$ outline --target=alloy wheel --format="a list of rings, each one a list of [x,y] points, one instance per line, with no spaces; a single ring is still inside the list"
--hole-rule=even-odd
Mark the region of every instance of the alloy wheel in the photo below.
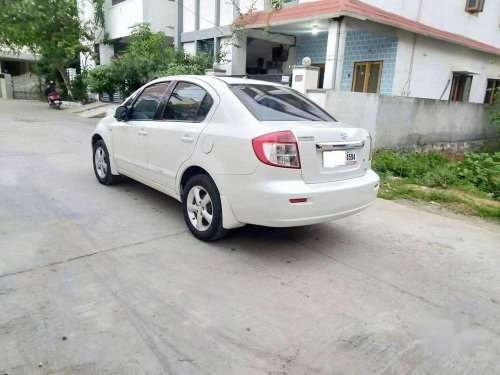
[[[102,147],[98,147],[95,151],[94,160],[95,166],[98,176],[102,179],[106,178],[107,172],[107,163],[105,159],[105,152],[103,148]]]
[[[211,225],[213,217],[213,207],[211,198],[207,191],[202,186],[197,185],[192,187],[187,196],[187,213],[193,227],[200,231],[205,231],[209,229]]]

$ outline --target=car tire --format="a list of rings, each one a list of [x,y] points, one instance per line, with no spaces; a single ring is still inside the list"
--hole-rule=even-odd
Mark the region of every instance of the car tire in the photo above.
[[[95,174],[97,179],[101,184],[106,185],[112,185],[117,183],[120,177],[112,174],[110,164],[109,153],[105,144],[103,140],[99,140],[94,144],[93,151],[93,165]]]
[[[200,240],[209,242],[217,240],[222,238],[228,234],[229,230],[223,228],[222,213],[222,207],[220,198],[220,194],[213,180],[207,174],[196,175],[189,179],[184,188],[182,193],[183,213],[186,224],[193,235]]]

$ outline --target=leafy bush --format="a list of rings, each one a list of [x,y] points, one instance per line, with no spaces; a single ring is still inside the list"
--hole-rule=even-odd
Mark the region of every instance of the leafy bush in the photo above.
[[[110,93],[118,90],[125,96],[127,96],[146,83],[155,78],[168,75],[189,74],[204,74],[204,70],[213,66],[213,57],[203,53],[198,53],[194,56],[186,54],[182,49],[178,49],[168,44],[165,34],[161,32],[153,32],[149,24],[145,23],[134,26],[126,51],[114,59],[108,64],[89,71],[87,82],[90,91],[98,93]]]
[[[73,99],[76,101],[86,103],[89,101],[88,94],[88,90],[84,74],[80,74],[75,77],[71,83],[72,85],[72,89]]]
[[[411,152],[397,153],[393,151],[380,151],[374,154],[372,166],[380,175],[383,182],[396,178],[406,183],[430,187],[453,188],[461,190],[474,191],[492,194],[494,198],[500,200],[500,151],[493,154],[483,153],[465,153],[463,161],[454,161],[447,158],[444,154],[437,152],[422,154]]]
[[[421,184],[432,187],[445,187],[453,185],[458,181],[456,175],[450,168],[450,162],[443,154],[436,152],[425,154],[420,154],[412,152],[398,154],[392,151],[380,151],[375,154],[373,161],[373,168],[383,177],[390,176],[407,179],[409,183]]]
[[[480,190],[489,193],[493,193],[494,197],[500,200],[500,151],[493,154],[481,153],[469,153],[465,154],[464,160],[456,166],[457,175],[463,180],[468,182]]]
[[[85,82],[89,90],[92,92],[100,94],[106,93],[112,97],[118,86],[117,79],[112,65],[105,65],[94,68],[86,73]]]
[[[202,66],[196,65],[187,65],[174,63],[169,65],[166,69],[156,71],[155,73],[157,77],[167,76],[174,75],[197,74],[203,74],[205,70]]]

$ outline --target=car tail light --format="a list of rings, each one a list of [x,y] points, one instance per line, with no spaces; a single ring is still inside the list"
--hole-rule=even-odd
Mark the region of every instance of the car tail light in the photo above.
[[[266,164],[279,167],[290,168],[300,168],[300,159],[297,142],[295,137],[291,131],[282,131],[263,135],[253,139],[252,144],[255,154],[260,161]]]

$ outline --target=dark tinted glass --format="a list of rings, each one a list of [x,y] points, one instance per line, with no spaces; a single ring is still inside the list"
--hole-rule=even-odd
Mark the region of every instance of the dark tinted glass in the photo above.
[[[205,90],[197,85],[185,82],[179,82],[169,98],[162,118],[166,120],[183,121],[203,121],[211,107],[213,103],[213,100]]]
[[[333,117],[323,110],[310,100],[296,93],[289,88],[269,85],[253,84],[233,84],[229,87],[253,115],[260,121],[336,121]]]
[[[203,121],[208,113],[213,104],[213,100],[211,96],[208,94],[206,94],[201,104],[197,114],[195,122],[196,121]]]
[[[163,98],[163,96],[169,84],[168,82],[163,82],[148,87],[143,91],[135,103],[133,107],[132,113],[130,118],[133,120],[153,120],[157,110]]]
[[[137,95],[139,90],[137,90],[129,96],[122,105],[129,106],[133,103],[134,100]]]

